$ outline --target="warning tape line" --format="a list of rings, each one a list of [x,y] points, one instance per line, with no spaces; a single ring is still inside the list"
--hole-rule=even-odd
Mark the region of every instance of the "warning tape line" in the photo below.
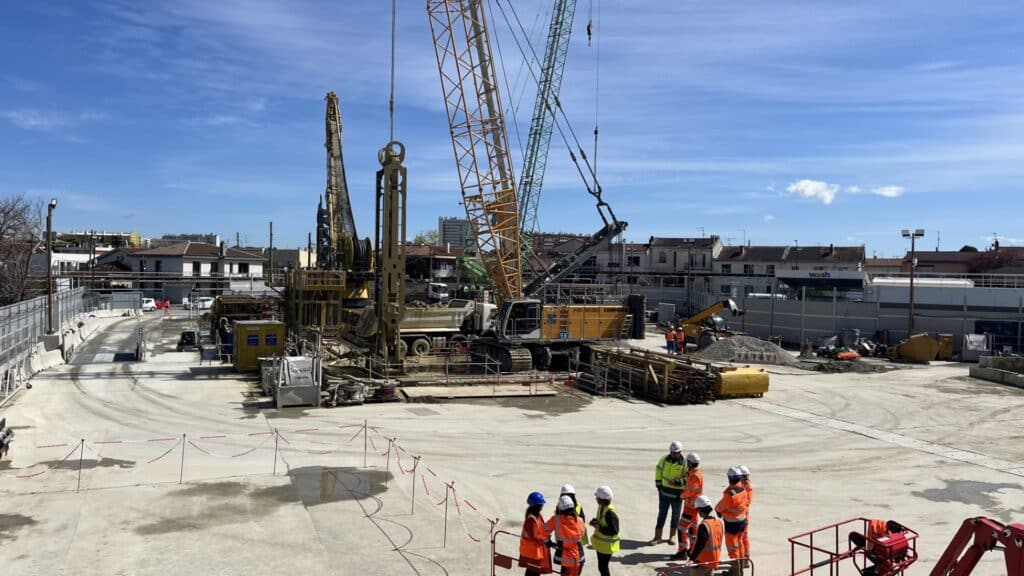
[[[161,455],[146,462],[148,464],[153,463],[165,457],[173,451],[181,442],[180,438],[175,444],[171,446]]]
[[[201,436],[198,438],[203,439],[209,439],[226,438],[226,435],[211,435],[209,436]]]
[[[91,443],[95,445],[114,444],[121,444],[124,442],[120,440],[115,440],[113,441],[96,441]]]
[[[209,452],[196,444],[193,441],[189,440],[188,442],[191,446],[195,448],[201,452],[208,455],[212,455]]]

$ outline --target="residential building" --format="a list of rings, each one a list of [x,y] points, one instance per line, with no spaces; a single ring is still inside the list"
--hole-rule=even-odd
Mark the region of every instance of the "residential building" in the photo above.
[[[410,245],[406,247],[406,272],[408,277],[423,280],[445,282],[452,282],[456,281],[458,258],[465,254],[465,250],[459,247],[446,245],[440,246],[418,245]]]
[[[712,292],[737,299],[749,293],[772,293],[777,269],[783,267],[791,250],[790,246],[753,246],[749,244],[740,246],[723,246],[713,264]]]
[[[895,274],[899,274],[902,270],[903,258],[883,258],[873,257],[865,260],[864,267],[864,271],[870,276],[882,276]]]
[[[452,248],[465,249],[473,245],[473,240],[469,223],[467,219],[463,217],[439,217],[438,222],[438,237],[440,246],[446,246],[450,245]]]
[[[710,277],[713,272],[713,262],[722,250],[722,244],[719,236],[713,235],[709,237],[695,238],[683,238],[651,237],[647,244],[648,274],[653,284],[664,286],[680,286],[695,285],[700,279],[701,289],[706,290],[710,285]],[[688,284],[687,279],[692,280]]]
[[[209,295],[216,294],[226,288],[228,279],[263,278],[263,256],[234,248],[195,242],[185,242],[179,244],[147,249],[120,248],[97,258],[95,262],[97,267],[112,265],[145,274],[140,279],[137,287],[148,296],[179,302],[193,292]]]

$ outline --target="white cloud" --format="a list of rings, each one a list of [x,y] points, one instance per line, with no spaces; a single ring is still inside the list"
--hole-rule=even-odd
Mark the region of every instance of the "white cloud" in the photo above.
[[[815,199],[827,205],[833,202],[840,188],[839,184],[833,184],[822,181],[804,179],[792,183],[787,187],[787,191],[793,195],[797,195],[803,198],[811,199]]]
[[[895,198],[903,195],[905,188],[901,186],[892,185],[888,185],[871,189],[871,193],[888,198]]]
[[[861,192],[861,188],[856,185],[852,185],[854,186],[849,186],[846,188],[846,192],[850,194],[858,194]]]
[[[67,117],[59,113],[48,112],[32,109],[15,109],[3,111],[0,115],[9,122],[14,125],[25,130],[48,131],[67,126],[70,123]]]
[[[775,220],[775,216],[771,214],[767,214],[763,216],[763,221],[767,223],[772,221]]]
[[[69,127],[77,124],[81,121],[94,121],[106,119],[106,114],[96,110],[86,110],[76,114],[71,114],[28,108],[11,109],[0,112],[0,117],[17,127],[27,130],[46,132]]]

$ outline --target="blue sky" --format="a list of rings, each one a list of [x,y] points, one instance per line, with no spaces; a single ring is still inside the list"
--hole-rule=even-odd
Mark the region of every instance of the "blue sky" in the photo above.
[[[608,201],[629,224],[628,239],[717,233],[736,242],[867,244],[868,254],[895,255],[906,249],[899,228],[926,227],[924,245],[955,249],[966,243],[984,246],[995,231],[1005,243],[1024,244],[1020,221],[1024,156],[1024,9],[1019,2],[838,2],[800,1],[752,2],[579,0],[561,100],[577,131],[589,141],[596,117],[601,129],[598,169]],[[147,234],[214,231],[231,238],[239,231],[252,244],[267,243],[267,221],[274,220],[276,245],[303,246],[326,180],[323,141],[324,93],[338,91],[345,125],[345,158],[359,232],[372,237],[375,153],[387,140],[389,1],[111,1],[6,3],[0,31],[0,192],[59,197],[58,228],[135,230]],[[424,1],[399,0],[396,134],[408,147],[410,234],[436,226],[437,216],[463,214]],[[542,229],[589,232],[600,222],[557,137],[553,143],[540,212]],[[503,94],[525,139],[535,88],[523,81],[512,41],[498,14],[491,14],[512,88]],[[541,48],[548,2],[516,0],[517,11]],[[598,33],[588,48],[584,29],[591,11]],[[509,122],[517,174],[521,158],[512,117]]]

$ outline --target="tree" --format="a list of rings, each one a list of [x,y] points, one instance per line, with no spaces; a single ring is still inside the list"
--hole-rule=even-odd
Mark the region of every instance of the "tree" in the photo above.
[[[971,245],[965,245],[960,248],[959,252],[969,252],[976,253],[980,251],[975,247]]]
[[[41,236],[42,202],[26,198],[22,193],[0,198],[0,305],[6,305],[20,301],[29,296],[30,268],[31,257],[39,243]]]
[[[413,244],[420,245],[430,245],[435,246],[440,245],[440,236],[438,230],[423,230],[416,234],[413,240]]]

